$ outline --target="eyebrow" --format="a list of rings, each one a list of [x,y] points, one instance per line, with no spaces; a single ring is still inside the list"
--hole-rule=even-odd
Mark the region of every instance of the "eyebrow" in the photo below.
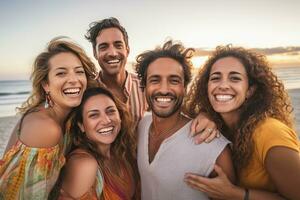
[[[54,70],[66,70],[66,67],[59,67]],[[76,66],[75,69],[83,68],[83,66]]]
[[[94,110],[88,110],[87,113],[98,112],[100,112],[96,109],[92,109]]]
[[[243,75],[241,73],[234,71],[230,71],[229,73],[230,75],[234,74],[235,76],[235,74],[239,75]],[[210,74],[210,76],[213,75],[221,75],[221,72],[217,71],[218,72],[214,72]]]

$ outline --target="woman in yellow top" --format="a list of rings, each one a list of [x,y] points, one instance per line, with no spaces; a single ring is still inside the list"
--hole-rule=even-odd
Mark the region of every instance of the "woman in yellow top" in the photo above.
[[[50,191],[58,178],[59,172],[65,161],[64,152],[64,124],[68,117],[72,109],[80,104],[83,92],[85,91],[86,87],[94,85],[94,76],[96,72],[95,66],[87,56],[82,48],[70,41],[60,38],[56,38],[49,43],[45,51],[39,54],[35,60],[31,76],[32,82],[32,94],[22,106],[20,110],[23,115],[18,126],[18,137],[12,137],[8,146],[7,151],[0,163],[0,199],[10,200],[11,199],[47,199]]]
[[[87,89],[84,94],[80,106],[76,109],[75,116],[72,120],[71,130],[73,145],[71,152],[67,157],[66,167],[62,172],[62,188],[60,192],[59,200],[78,199],[82,199],[92,200],[96,199],[115,200],[129,200],[139,196],[135,193],[138,179],[135,158],[136,144],[134,138],[134,133],[133,124],[130,119],[126,106],[113,96],[108,90],[98,87]]]
[[[228,46],[219,46],[201,69],[191,89],[187,102],[192,115],[196,115],[200,108],[206,111],[217,124],[219,129],[232,143],[233,162],[238,176],[238,186],[232,185],[220,167],[214,166],[219,176],[211,179],[187,173],[184,180],[193,188],[205,192],[211,197],[222,199],[239,200],[261,199],[265,200],[280,199],[300,199],[300,153],[299,142],[296,134],[292,129],[292,121],[290,117],[292,109],[283,85],[272,72],[264,56],[243,48]]]

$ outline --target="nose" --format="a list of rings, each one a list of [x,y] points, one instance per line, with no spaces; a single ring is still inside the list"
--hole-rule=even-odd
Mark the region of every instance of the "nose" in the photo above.
[[[76,83],[78,80],[78,75],[74,72],[73,72],[69,74],[68,78],[68,82],[71,83]]]
[[[224,80],[220,82],[218,86],[218,87],[220,90],[224,90],[229,89],[230,86],[229,85],[228,81]]]
[[[162,80],[160,84],[160,86],[159,91],[164,94],[165,94],[169,92],[169,85],[167,80]]]
[[[108,55],[114,57],[118,55],[117,50],[115,47],[111,46],[108,51]]]
[[[109,124],[111,121],[111,120],[107,114],[104,114],[102,115],[100,121],[101,119],[101,123],[105,125],[105,124]]]

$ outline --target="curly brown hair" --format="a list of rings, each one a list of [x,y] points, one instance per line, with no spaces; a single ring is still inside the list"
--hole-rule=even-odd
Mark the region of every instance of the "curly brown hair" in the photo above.
[[[86,75],[87,81],[87,87],[96,87],[97,83],[95,79],[97,72],[96,68],[94,64],[87,55],[83,49],[77,44],[72,41],[67,37],[61,36],[62,37],[57,37],[51,40],[47,46],[46,50],[39,54],[36,58],[34,62],[32,71],[30,79],[32,80],[32,90],[31,94],[27,100],[23,103],[21,107],[17,108],[19,112],[23,114],[36,108],[45,101],[46,94],[41,84],[48,81],[49,67],[49,62],[51,58],[60,53],[71,53],[75,55],[82,63]]]
[[[146,85],[147,74],[147,70],[150,64],[159,58],[163,58],[166,57],[171,58],[175,60],[180,63],[183,69],[184,73],[184,85],[187,86],[191,80],[191,74],[192,64],[191,59],[194,53],[194,49],[192,48],[185,48],[180,42],[176,41],[168,40],[168,41],[164,43],[162,47],[158,47],[154,50],[150,51],[147,51],[137,56],[136,60],[137,62],[135,65],[135,70],[140,80],[142,89],[144,89]]]
[[[203,66],[199,71],[189,91],[186,101],[186,110],[191,117],[195,117],[200,111],[206,112],[217,125],[219,130],[233,143],[233,160],[235,168],[239,170],[248,164],[248,162],[251,157],[254,147],[252,135],[257,125],[267,117],[272,117],[281,121],[291,127],[293,126],[291,117],[291,113],[293,110],[283,84],[272,71],[265,56],[250,50],[240,47],[234,47],[230,45],[225,46],[218,46]],[[253,86],[256,88],[254,92],[243,104],[240,108],[241,112],[238,124],[235,130],[231,130],[226,125],[220,114],[214,111],[214,110],[208,99],[208,83],[211,69],[215,62],[220,59],[226,57],[233,57],[239,60],[245,68],[247,73],[249,86]]]
[[[88,99],[92,97],[97,95],[102,94],[112,99],[116,106],[119,112],[121,120],[121,129],[117,137],[111,146],[111,151],[112,155],[116,158],[116,161],[124,161],[133,166],[135,161],[136,155],[136,145],[135,130],[132,125],[133,123],[129,113],[126,108],[126,105],[113,96],[112,93],[105,89],[100,87],[96,87],[94,88],[90,88],[85,91],[83,95],[81,104],[75,109],[74,115],[71,121],[71,128],[70,132],[72,140],[72,145],[71,152],[75,149],[80,148],[85,150],[93,155],[96,160],[97,160],[100,167],[104,164],[100,161],[102,161],[106,158],[97,150],[97,144],[89,139],[88,138],[85,133],[82,132],[77,124],[83,122],[83,110],[84,106]]]

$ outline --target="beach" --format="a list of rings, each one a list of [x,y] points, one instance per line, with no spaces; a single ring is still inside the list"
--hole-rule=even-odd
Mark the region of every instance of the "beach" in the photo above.
[[[1,117],[0,120],[0,158],[2,158],[3,153],[12,131],[18,121],[20,117],[18,116],[13,116],[9,117]]]
[[[15,125],[19,119],[21,117],[17,116],[11,116],[9,117],[1,117],[0,120],[0,157],[2,157],[4,151],[7,143],[9,139],[11,133]],[[295,122],[295,128],[298,134],[298,138],[300,135],[300,89],[290,89],[292,90],[288,90],[289,95],[291,99],[294,110]]]

